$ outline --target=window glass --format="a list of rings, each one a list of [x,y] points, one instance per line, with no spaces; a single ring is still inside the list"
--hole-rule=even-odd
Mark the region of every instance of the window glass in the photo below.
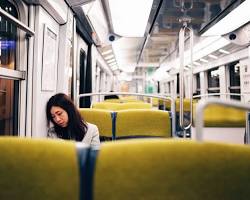
[[[18,89],[18,81],[4,79],[0,78],[0,135],[17,135],[17,122],[18,116],[17,107]]]
[[[240,92],[240,68],[238,60],[237,62],[230,63],[228,66],[229,68],[229,73],[230,81],[229,92],[231,93],[235,93],[240,94],[241,90]],[[231,95],[230,97],[231,99],[235,99],[240,100],[241,98],[242,97],[238,96]]]
[[[219,68],[215,68],[215,69],[208,70],[207,74],[208,82],[208,93],[219,93],[220,91],[219,75]]]
[[[6,20],[4,17],[0,16],[0,67],[11,69],[15,69],[16,67],[16,57],[17,31],[17,27],[12,23]],[[7,12],[13,16],[17,18],[18,16],[17,11],[14,6],[7,1],[1,0],[0,3],[0,7]]]
[[[196,79],[196,93],[195,91],[194,95],[200,95],[200,73],[198,73],[195,75]]]

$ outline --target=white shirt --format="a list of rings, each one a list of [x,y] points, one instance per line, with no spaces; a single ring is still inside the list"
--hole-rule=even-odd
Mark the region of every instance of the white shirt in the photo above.
[[[93,147],[98,147],[96,148],[100,147],[100,144],[99,131],[96,125],[92,124],[87,122],[88,129],[82,141],[83,143],[91,145]],[[54,129],[55,128],[50,128],[48,131],[48,137],[51,138],[58,138],[56,133]]]

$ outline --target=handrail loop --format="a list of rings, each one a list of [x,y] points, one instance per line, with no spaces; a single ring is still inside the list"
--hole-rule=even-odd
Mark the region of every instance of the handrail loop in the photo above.
[[[192,79],[193,73],[193,36],[194,38],[193,29],[188,27],[187,28],[187,23],[184,23],[184,25],[181,29],[179,33],[179,40],[180,68],[179,83],[180,91],[179,89],[180,97],[180,105],[179,122],[180,126],[184,132],[184,137],[186,137],[185,131],[191,128],[192,122],[192,111],[193,91],[193,77]],[[190,120],[189,124],[185,126],[184,123],[184,108],[183,104],[184,98],[184,55],[185,35],[185,31],[187,30],[189,31],[190,49],[190,94]]]

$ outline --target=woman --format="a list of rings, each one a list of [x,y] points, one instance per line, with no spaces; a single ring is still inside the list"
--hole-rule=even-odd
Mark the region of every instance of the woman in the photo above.
[[[54,127],[48,129],[48,137],[55,138],[60,138],[64,139],[69,140],[81,141],[92,146],[99,147],[100,145],[99,132],[97,126],[93,124],[85,122],[82,118],[79,112],[69,97],[63,93],[59,93],[51,97],[47,103],[46,109],[46,113],[49,127],[51,121]]]

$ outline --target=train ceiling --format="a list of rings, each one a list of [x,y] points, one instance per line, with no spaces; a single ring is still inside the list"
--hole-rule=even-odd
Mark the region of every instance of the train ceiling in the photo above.
[[[85,13],[92,24],[93,29],[96,33],[96,38],[97,44],[101,53],[105,54],[104,59],[113,55],[112,62],[108,61],[111,66],[111,69],[115,70],[119,69],[126,72],[133,72],[136,67],[159,67],[163,61],[167,59],[177,48],[178,42],[178,33],[183,24],[183,20],[188,21],[188,26],[193,28],[196,35],[199,35],[210,27],[229,12],[245,0],[154,0],[153,2],[146,29],[143,37],[128,37],[121,35],[115,35],[114,28],[112,22],[109,0],[96,0],[94,1],[82,0],[85,6]],[[105,29],[99,30],[94,20],[92,21],[94,15],[96,14],[101,16],[101,12],[91,14],[90,10],[97,1],[101,5],[103,16],[102,18],[106,21]],[[76,0],[67,0],[68,4],[72,3],[77,4]],[[107,37],[114,36],[114,42],[111,42]],[[139,13],[144,11],[138,10]],[[127,13],[129,16],[129,9]]]

